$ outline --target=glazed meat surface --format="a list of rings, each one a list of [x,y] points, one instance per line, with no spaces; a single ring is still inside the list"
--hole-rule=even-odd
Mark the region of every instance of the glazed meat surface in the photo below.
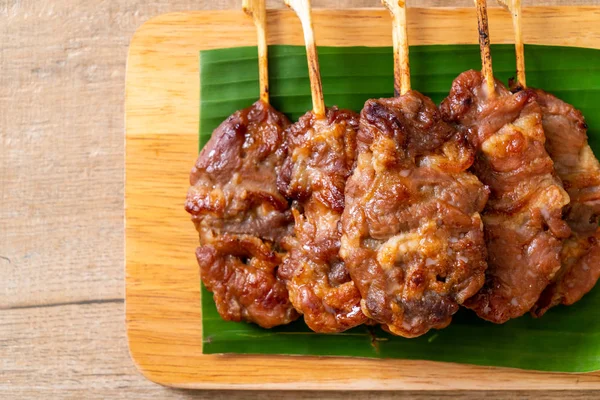
[[[540,316],[550,308],[558,304],[570,305],[577,301],[594,286],[600,275],[600,230],[598,226],[600,213],[600,165],[588,143],[587,126],[581,113],[572,106],[541,90],[536,90],[538,101],[542,111],[542,121],[546,137],[546,149],[554,161],[555,169],[571,199],[564,217],[572,230],[571,236],[564,241],[561,254],[561,268],[550,285],[545,289],[533,310],[534,314]]]
[[[210,239],[204,238],[203,243],[210,243],[199,247],[196,251],[196,256],[200,267],[202,279],[207,289],[211,291],[219,313],[223,319],[233,321],[244,321],[253,322],[265,328],[270,328],[275,326],[289,323],[297,318],[298,314],[291,305],[285,284],[277,278],[276,271],[282,260],[282,254],[276,252],[268,242],[251,235],[234,235],[222,234]]]
[[[283,164],[283,156],[280,151],[284,129],[290,124],[285,116],[259,100],[250,107],[233,114],[216,129],[200,154],[190,176],[190,184],[185,209],[190,213],[200,237],[201,245],[196,252],[203,282],[213,294],[220,315],[226,320],[253,322],[266,328],[288,323],[299,317],[289,300],[285,284],[277,276],[277,270],[283,257],[280,241],[292,232],[293,219],[288,202],[278,191],[276,183],[276,170]]]
[[[293,208],[295,223],[294,234],[286,239],[286,247],[289,251],[279,272],[279,276],[286,281],[291,301],[299,312],[303,314],[307,325],[316,332],[340,332],[364,323],[366,319],[360,308],[360,294],[352,281],[344,264],[339,255],[341,232],[340,218],[344,207],[344,193],[346,181],[355,163],[356,132],[358,125],[358,114],[333,108],[328,110],[326,118],[318,120],[312,112],[306,114],[286,131],[286,158],[279,181],[280,190],[295,202]]]
[[[445,120],[455,124],[459,130],[465,133],[478,150],[473,170],[480,180],[491,188],[490,198],[483,213],[487,246],[489,254],[485,285],[479,293],[468,300],[465,305],[475,311],[481,318],[497,323],[502,323],[512,318],[518,317],[529,311],[559,269],[562,239],[570,235],[570,229],[562,219],[562,209],[570,201],[554,171],[553,163],[544,147],[545,140],[541,113],[534,90],[523,90],[513,94],[497,81],[495,96],[487,96],[484,80],[480,72],[468,71],[455,78],[449,96],[440,107]]]
[[[358,143],[359,153],[357,165],[346,186],[346,207],[342,216],[343,230],[341,255],[362,295],[361,305],[364,313],[392,333],[406,337],[415,337],[426,333],[429,329],[446,327],[461,304],[482,287],[484,280],[486,251],[480,214],[489,194],[477,177],[465,171],[472,165],[474,152],[463,136],[442,120],[434,102],[413,90],[400,97],[367,101],[361,113]]]

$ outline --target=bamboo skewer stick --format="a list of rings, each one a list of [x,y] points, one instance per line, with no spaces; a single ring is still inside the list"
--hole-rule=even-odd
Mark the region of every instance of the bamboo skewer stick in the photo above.
[[[388,9],[392,15],[393,23],[393,32],[394,62],[394,78],[395,96],[402,95],[411,90],[408,40],[406,18],[406,9],[404,0],[382,0],[382,2]]]
[[[513,27],[515,35],[515,48],[517,68],[517,80],[520,87],[526,88],[525,62],[524,49],[524,44],[522,34],[522,13],[521,0],[496,0],[502,5],[511,13],[512,17]]]
[[[252,18],[256,27],[257,33],[258,60],[259,64],[259,76],[260,98],[264,103],[269,104],[269,88],[268,65],[268,51],[266,35],[266,11],[265,0],[243,0],[242,7],[245,13]]]
[[[513,27],[515,31],[515,46],[517,65],[517,77],[519,85],[526,89],[525,61],[524,50],[524,44],[522,34],[522,23],[521,0],[512,0],[512,5]]]
[[[303,30],[306,49],[311,89],[313,108],[313,112],[317,118],[324,118],[326,113],[319,67],[318,57],[312,21],[310,0],[285,0],[285,4],[291,8],[297,15],[301,22]]]
[[[486,82],[488,96],[493,97],[495,94],[495,82],[493,73],[491,53],[490,52],[490,43],[486,0],[475,0],[477,11],[478,26],[480,50],[482,63],[482,73]]]

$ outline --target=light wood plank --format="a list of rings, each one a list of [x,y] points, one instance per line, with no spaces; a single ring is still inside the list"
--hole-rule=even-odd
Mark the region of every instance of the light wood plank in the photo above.
[[[327,390],[454,389],[537,389],[600,388],[600,373],[580,375],[539,373],[514,370],[418,361],[269,356],[202,355],[198,275],[194,254],[196,235],[182,206],[188,184],[188,173],[197,153],[198,100],[198,51],[202,49],[252,45],[256,43],[253,22],[240,11],[217,12],[168,13],[150,20],[135,33],[130,49],[126,89],[126,200],[127,320],[130,349],[135,362],[147,378],[166,385],[185,388],[288,389],[298,388]],[[600,7],[524,8],[525,40],[530,43],[582,46],[600,48]],[[389,13],[382,9],[372,10],[314,10],[314,23],[319,44],[331,46],[367,45],[374,46],[391,46]],[[410,44],[477,43],[475,9],[412,9],[408,14]],[[291,11],[273,10],[268,13],[269,42],[273,44],[303,44],[300,24]],[[513,37],[510,15],[499,9],[490,9],[491,28],[494,43],[509,43]]]

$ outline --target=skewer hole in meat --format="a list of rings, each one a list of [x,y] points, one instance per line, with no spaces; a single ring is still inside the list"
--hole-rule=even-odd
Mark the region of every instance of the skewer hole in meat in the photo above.
[[[283,258],[282,239],[291,233],[293,220],[288,201],[279,192],[276,185],[276,171],[284,161],[280,151],[284,131],[289,125],[287,118],[268,104],[268,91],[265,31],[265,1],[244,1],[244,9],[253,16],[258,32],[261,99],[248,108],[234,113],[217,128],[200,154],[190,176],[190,184],[185,209],[189,212],[199,234],[201,245],[196,252],[202,279],[208,290],[212,292],[219,313],[224,320],[253,322],[266,328],[289,323],[299,316],[290,302],[285,283],[276,275]]]
[[[532,311],[535,316],[541,316],[550,308],[558,304],[570,305],[581,299],[596,283],[600,274],[600,229],[598,225],[600,213],[600,165],[588,144],[587,127],[583,115],[575,108],[543,90],[537,89],[535,92],[537,101],[541,108],[543,128],[546,136],[545,148],[554,162],[555,170],[570,198],[570,203],[565,210],[564,217],[572,231],[570,236],[563,241],[561,255],[561,267],[550,284],[542,293]],[[510,87],[515,92],[526,88],[524,45],[522,35],[521,0],[502,0],[498,1],[507,8],[512,15],[515,34],[515,49],[517,65],[517,82]]]
[[[389,99],[368,100],[361,113],[357,165],[346,186],[346,206],[342,217],[343,231],[341,255],[362,295],[362,308],[364,313],[392,333],[406,337],[416,337],[434,328],[445,328],[461,304],[483,286],[486,252],[480,213],[487,201],[488,191],[475,176],[467,172],[473,161],[474,151],[464,137],[443,121],[434,103],[428,98],[410,88],[405,10],[394,1],[384,1],[394,17],[395,87],[400,96]]]
[[[287,239],[286,245],[289,252],[279,272],[279,276],[286,280],[291,302],[304,317],[306,324],[316,332],[340,332],[364,323],[368,320],[360,309],[360,294],[350,277],[344,263],[339,256],[341,229],[340,219],[344,206],[344,193],[346,181],[355,163],[356,151],[356,133],[358,126],[358,115],[351,111],[325,108],[320,78],[318,61],[312,25],[309,1],[285,0],[287,4],[298,14],[304,30],[313,104],[313,110],[308,112],[286,131],[286,157],[279,181],[280,190],[294,202],[293,212],[295,221],[294,234]]]
[[[454,80],[450,94],[440,106],[444,119],[453,124],[468,137],[478,150],[472,171],[491,189],[490,198],[483,213],[487,246],[489,254],[485,285],[480,292],[464,303],[482,318],[498,324],[528,312],[559,269],[562,240],[570,235],[570,229],[562,219],[563,207],[569,203],[569,198],[555,174],[553,163],[544,147],[545,139],[541,112],[535,91],[525,89],[513,94],[499,82],[494,80],[490,54],[485,0],[477,0],[478,16],[483,72],[466,71]]]

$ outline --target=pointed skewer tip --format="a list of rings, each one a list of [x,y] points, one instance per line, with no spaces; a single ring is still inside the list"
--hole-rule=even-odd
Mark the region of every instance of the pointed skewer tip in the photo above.
[[[243,0],[242,3],[242,10],[249,16],[253,17],[254,15],[254,11],[256,8],[256,1],[254,0]]]

